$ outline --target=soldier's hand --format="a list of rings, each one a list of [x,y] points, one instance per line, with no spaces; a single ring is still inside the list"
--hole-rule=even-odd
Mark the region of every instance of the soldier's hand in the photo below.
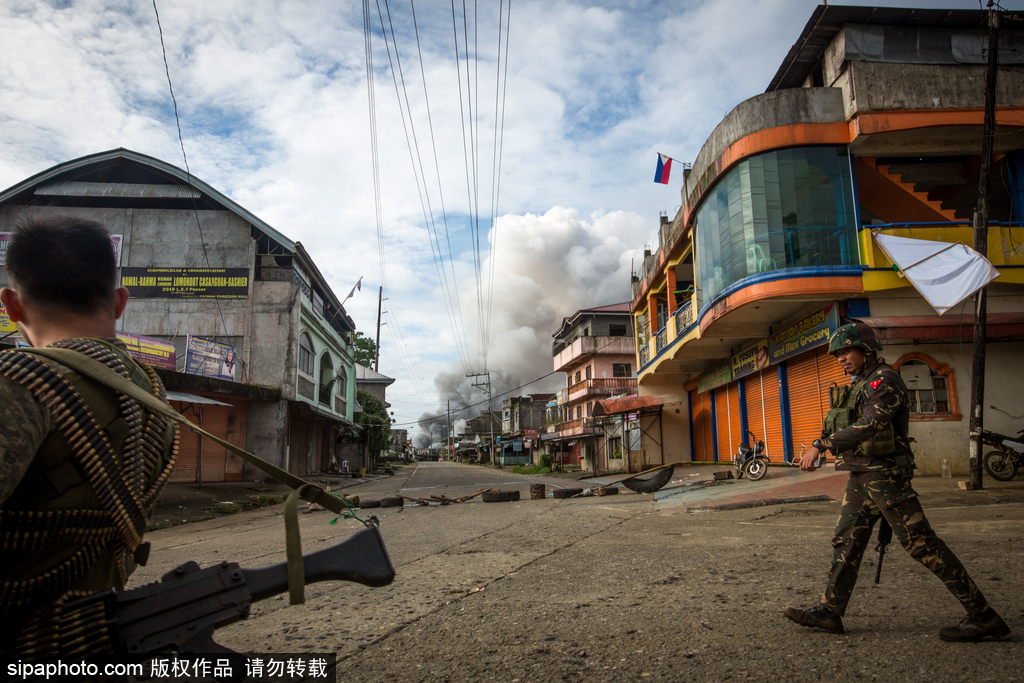
[[[800,459],[800,469],[804,471],[814,471],[816,468],[816,463],[821,452],[815,447],[810,447]]]

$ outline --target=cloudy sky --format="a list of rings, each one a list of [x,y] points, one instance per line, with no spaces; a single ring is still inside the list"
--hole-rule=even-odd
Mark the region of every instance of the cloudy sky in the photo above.
[[[660,212],[673,216],[680,203],[681,167],[667,186],[653,183],[658,151],[681,162],[691,161],[720,119],[738,103],[763,91],[815,8],[817,0],[709,0],[592,2],[493,0],[452,7],[451,3],[367,2],[372,31],[373,107],[369,97],[363,3],[350,0],[156,0],[190,170],[292,239],[302,241],[341,298],[362,275],[364,288],[345,304],[360,330],[375,335],[378,285],[386,292],[380,371],[397,379],[388,392],[397,423],[413,431],[424,414],[473,403],[484,396],[464,375],[489,369],[496,394],[551,372],[551,336],[563,318],[582,308],[629,300],[629,270],[655,238]],[[5,0],[0,5],[0,189],[65,160],[122,146],[184,166],[153,4],[131,0]],[[874,5],[978,9],[978,0],[880,1]],[[554,390],[564,382],[558,374],[517,393]],[[1019,8],[1024,2],[1003,0],[1003,7]]]

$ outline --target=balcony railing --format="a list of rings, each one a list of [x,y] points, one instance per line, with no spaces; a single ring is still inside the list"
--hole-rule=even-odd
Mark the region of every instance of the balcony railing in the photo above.
[[[641,367],[645,365],[649,362],[650,358],[650,349],[649,345],[644,345],[646,346],[641,347],[639,353],[639,363]]]
[[[659,352],[664,349],[667,344],[668,340],[668,332],[667,327],[663,327],[656,333],[656,351]]]
[[[331,391],[332,385],[318,384],[318,399],[320,404],[331,408]]]
[[[588,379],[572,385],[568,389],[568,400],[574,401],[585,396],[592,395],[610,396],[627,393],[635,393],[637,385],[636,379],[624,377]]]
[[[677,310],[675,314],[676,325],[675,326],[677,335],[679,334],[694,322],[695,319],[692,302],[691,300]]]
[[[594,417],[587,417],[561,423],[556,426],[556,432],[559,433],[573,432],[583,434],[583,433],[590,434],[595,428]],[[601,434],[602,430],[600,426],[596,426],[597,434]]]

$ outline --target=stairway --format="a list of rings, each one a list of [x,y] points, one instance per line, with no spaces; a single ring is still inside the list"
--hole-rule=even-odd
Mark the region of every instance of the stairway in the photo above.
[[[954,210],[944,208],[942,202],[938,201],[930,200],[926,192],[918,192],[913,183],[903,182],[903,174],[891,173],[889,165],[879,165],[874,158],[863,157],[859,159],[882,175],[894,184],[912,196],[921,203],[927,206],[937,213],[945,217],[950,221],[956,221],[957,217]]]

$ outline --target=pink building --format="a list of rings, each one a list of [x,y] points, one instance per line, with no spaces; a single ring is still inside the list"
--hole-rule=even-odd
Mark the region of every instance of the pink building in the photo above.
[[[614,396],[635,394],[637,385],[635,377],[635,345],[631,327],[630,303],[616,304],[581,310],[564,319],[560,329],[553,334],[553,370],[566,373],[565,387],[549,406],[543,441],[554,461],[572,465],[581,465],[584,470],[610,470],[623,468],[622,457],[628,445],[624,440],[620,422],[607,418],[594,419],[593,412],[598,400]]]

